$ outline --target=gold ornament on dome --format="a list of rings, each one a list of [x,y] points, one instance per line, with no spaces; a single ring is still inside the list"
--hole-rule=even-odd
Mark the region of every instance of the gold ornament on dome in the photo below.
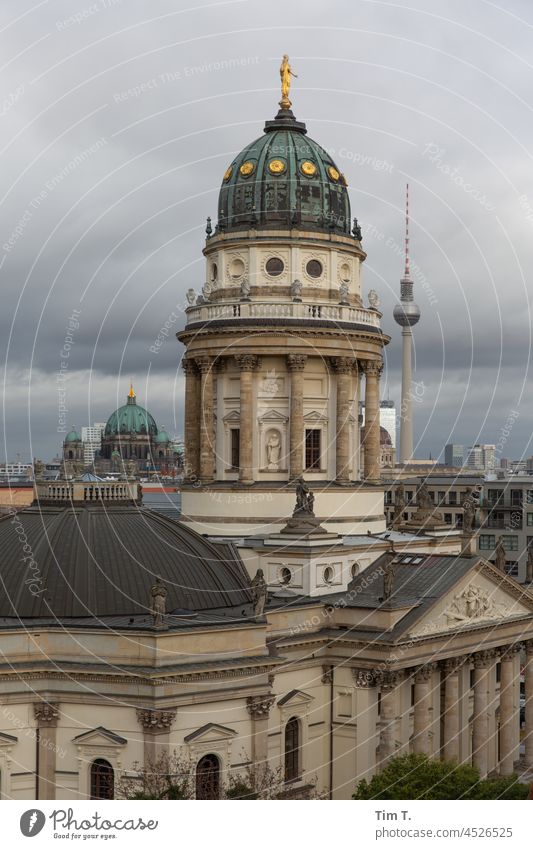
[[[280,67],[281,93],[282,96],[279,104],[282,109],[290,109],[292,104],[289,98],[289,95],[291,83],[291,77],[297,78],[297,76],[292,70],[289,62],[289,58],[287,54],[282,57],[282,62]]]
[[[268,166],[271,173],[275,174],[279,174],[285,171],[286,166],[284,162],[278,159],[273,159],[275,160],[271,160]]]
[[[313,176],[317,173],[317,168],[315,164],[310,161],[304,161],[301,165],[301,170],[304,175],[309,176]]]
[[[229,166],[224,174],[223,180],[226,182],[229,180],[233,172],[233,167]]]
[[[327,170],[328,170],[328,174],[331,179],[332,180],[336,182],[340,179],[340,174],[337,169],[332,166],[329,166]]]
[[[242,176],[248,176],[252,174],[255,168],[254,162],[247,161],[241,165],[239,170]]]

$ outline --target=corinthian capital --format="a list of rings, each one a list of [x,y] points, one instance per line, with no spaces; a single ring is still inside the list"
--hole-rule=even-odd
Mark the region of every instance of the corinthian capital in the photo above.
[[[251,717],[255,719],[260,719],[267,718],[269,715],[270,709],[274,701],[274,697],[270,695],[264,695],[262,696],[252,696],[247,698],[247,709]]]
[[[367,377],[380,377],[383,371],[383,362],[380,358],[380,360],[365,360],[359,361],[359,364],[362,369]]]
[[[307,359],[307,355],[297,354],[287,354],[287,367],[289,371],[303,371],[305,367]]]
[[[254,371],[257,367],[259,363],[259,356],[249,353],[235,354],[235,359],[238,366],[241,371]]]
[[[196,365],[200,371],[204,374],[208,372],[212,369],[213,365],[213,361],[211,357],[207,356],[200,356],[195,358]]]
[[[34,712],[35,718],[40,725],[55,726],[59,717],[59,713],[58,704],[54,703],[43,702],[34,703]]]
[[[356,358],[346,357],[330,357],[330,363],[333,369],[336,373],[343,374],[350,374],[352,373],[357,362]]]
[[[355,687],[366,689],[376,686],[379,677],[374,670],[368,669],[352,669],[352,673]]]
[[[137,719],[145,731],[151,731],[168,730],[174,721],[176,716],[176,709],[165,710],[137,709]]]
[[[184,359],[182,362],[182,368],[186,376],[192,375],[196,375],[198,373],[198,369],[193,359]]]
[[[426,682],[430,680],[432,674],[436,667],[436,663],[427,663],[415,669],[414,674],[414,680],[418,683]]]

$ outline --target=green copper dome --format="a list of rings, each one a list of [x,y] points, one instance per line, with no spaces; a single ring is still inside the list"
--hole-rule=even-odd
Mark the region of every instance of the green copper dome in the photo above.
[[[160,444],[168,444],[171,440],[169,434],[163,429],[161,429],[155,438],[155,443]]]
[[[305,124],[296,121],[290,109],[281,109],[275,119],[266,123],[263,135],[244,148],[226,169],[219,197],[217,232],[229,230],[256,228],[296,228],[333,232],[350,235],[350,205],[346,181],[329,154],[318,143],[307,137]]]
[[[104,435],[107,437],[119,434],[126,435],[142,435],[146,434],[155,437],[158,433],[158,429],[155,421],[149,412],[142,407],[137,405],[133,387],[131,387],[127,399],[127,403],[116,410],[109,418],[106,424]]]
[[[65,443],[77,442],[81,442],[81,436],[74,428],[70,430],[70,431],[66,436],[64,442],[65,440]]]

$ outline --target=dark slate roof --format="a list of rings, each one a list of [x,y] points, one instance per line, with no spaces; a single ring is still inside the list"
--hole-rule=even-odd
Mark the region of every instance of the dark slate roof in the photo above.
[[[168,591],[167,611],[205,611],[245,605],[251,602],[248,576],[236,550],[231,544],[211,543],[181,523],[158,513],[132,506],[58,507],[31,507],[13,516],[0,518],[0,617],[41,618],[101,617],[149,614],[151,599],[150,590],[159,575]]]
[[[346,606],[355,608],[406,609],[406,613],[389,632],[362,626],[350,629],[350,634],[358,639],[365,638],[374,641],[394,641],[410,630],[417,621],[425,616],[436,601],[446,595],[482,558],[419,553],[421,552],[400,552],[397,556],[392,598],[387,601],[383,600],[383,577],[384,567],[390,555],[385,553],[351,581],[346,592],[322,598],[334,604],[342,599]],[[509,576],[495,571],[495,579],[508,586],[515,587],[524,603],[529,605],[533,613],[533,598]],[[472,625],[487,624],[475,621]]]

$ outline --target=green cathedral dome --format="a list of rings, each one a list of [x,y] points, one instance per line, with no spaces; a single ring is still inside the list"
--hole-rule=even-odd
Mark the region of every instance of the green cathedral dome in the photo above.
[[[119,434],[128,435],[128,434],[157,436],[158,430],[155,420],[148,411],[136,403],[136,397],[132,386],[127,398],[127,403],[116,410],[109,418],[106,424],[104,436],[111,436]]]
[[[228,230],[256,228],[282,229],[295,227],[350,235],[351,221],[350,205],[346,180],[326,150],[307,136],[305,124],[296,120],[290,109],[280,109],[275,119],[266,123],[263,135],[244,148],[231,163],[225,172],[219,198],[217,232]]]
[[[81,442],[81,437],[79,433],[78,433],[73,427],[66,436],[64,441],[67,443],[76,442]]]

